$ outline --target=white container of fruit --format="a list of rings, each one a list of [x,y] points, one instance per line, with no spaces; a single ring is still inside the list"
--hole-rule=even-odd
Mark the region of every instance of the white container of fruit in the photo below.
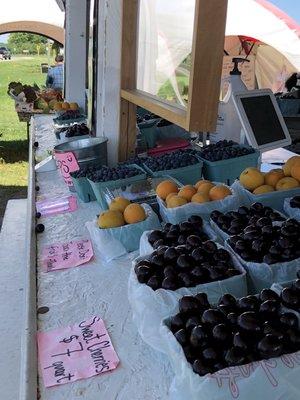
[[[229,243],[229,238],[225,243],[225,248],[233,254],[243,266],[247,272],[248,285],[249,293],[255,294],[260,291],[264,288],[269,288],[275,283],[280,283],[296,279],[297,271],[300,267],[300,258],[295,259],[291,261],[284,262],[280,262],[272,264],[252,262],[247,262],[235,252]]]
[[[231,257],[234,268],[239,271],[239,275],[232,276],[225,279],[197,285],[193,287],[181,287],[175,290],[169,290],[161,288],[154,290],[146,284],[139,282],[135,270],[135,268],[140,261],[149,260],[151,255],[140,257],[133,261],[133,265],[130,274],[128,286],[128,297],[133,313],[133,319],[142,338],[148,345],[159,351],[164,352],[161,339],[158,333],[160,325],[163,319],[171,315],[177,307],[178,300],[183,296],[188,295],[194,295],[200,292],[204,292],[207,294],[209,301],[214,302],[224,293],[230,293],[237,297],[241,297],[247,294],[246,272],[235,256]],[[217,244],[219,249],[223,248]]]
[[[142,256],[152,253],[155,250],[149,241],[149,236],[153,231],[154,230],[144,231],[143,233],[140,240],[139,255]],[[207,222],[203,222],[203,233],[207,234],[208,240],[212,240],[216,242],[218,239],[214,231]]]
[[[144,220],[137,222],[130,222],[124,221],[121,216],[117,216],[120,220],[120,226],[112,228],[99,228],[99,220],[90,221],[85,224],[89,232],[95,248],[99,253],[100,258],[107,262],[111,261],[128,253],[133,251],[138,250],[140,238],[142,234],[145,230],[160,229],[161,226],[157,215],[148,204],[142,204],[141,206],[145,214]],[[100,217],[105,213],[108,215],[111,211],[109,210],[101,214]]]
[[[298,220],[300,220],[300,201],[299,201],[296,202],[294,198],[286,198],[284,201],[284,211],[289,217],[294,218]],[[300,197],[298,196],[295,197],[299,197],[299,200],[300,200]],[[292,207],[292,203],[294,206],[295,207]],[[294,200],[294,204],[293,203]]]
[[[240,200],[235,191],[228,186],[216,182],[200,181],[194,186],[188,185],[178,188],[178,193],[172,193],[169,188],[169,193],[166,197],[167,192],[166,192],[158,187],[165,182],[162,182],[157,188],[157,199],[159,206],[161,216],[164,221],[175,224],[185,221],[192,215],[199,215],[204,219],[208,220],[210,215],[213,210],[217,209],[222,211],[226,211],[238,208],[240,204]]]
[[[240,197],[242,202],[246,204],[250,204],[254,202],[259,202],[280,211],[283,211],[285,198],[292,197],[300,194],[300,156],[293,156],[284,165],[282,169],[278,168],[273,169],[266,173],[262,173],[259,169],[253,167],[247,168],[241,173],[239,180],[236,180],[231,187],[237,192]]]
[[[273,358],[263,359],[250,363],[224,368],[212,373],[207,373],[202,376],[194,372],[192,364],[188,362],[182,346],[177,340],[170,329],[170,318],[166,318],[162,323],[159,330],[160,335],[164,349],[168,356],[175,374],[170,389],[170,398],[174,400],[206,400],[210,399],[217,400],[232,400],[236,399],[247,400],[259,399],[270,400],[279,400],[283,399],[294,400],[298,400],[300,391],[300,382],[299,378],[300,370],[300,351],[284,354]],[[279,308],[283,312],[290,311],[283,308]],[[175,313],[179,311],[178,305],[175,310]],[[213,348],[215,342],[211,342]],[[279,346],[283,344],[279,342]]]

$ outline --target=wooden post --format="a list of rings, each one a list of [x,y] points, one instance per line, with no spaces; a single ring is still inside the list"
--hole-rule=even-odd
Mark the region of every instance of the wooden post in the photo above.
[[[137,60],[138,17],[139,7],[139,0],[123,0],[122,33],[122,45],[121,68],[121,88],[124,87],[131,89],[136,88]],[[119,160],[123,161],[134,154],[136,138],[136,106],[126,100],[121,99],[120,114],[119,155]]]

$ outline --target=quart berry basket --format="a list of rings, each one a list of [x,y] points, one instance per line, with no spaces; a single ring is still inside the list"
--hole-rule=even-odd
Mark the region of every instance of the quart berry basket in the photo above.
[[[135,164],[131,164],[127,166],[135,169],[137,169],[141,172],[137,175],[129,178],[120,179],[112,181],[98,182],[93,182],[92,180],[88,179],[88,181],[92,189],[96,199],[100,205],[102,209],[107,209],[107,204],[104,197],[104,190],[107,188],[113,189],[118,188],[123,186],[125,187],[134,182],[144,179],[146,179],[146,174],[144,170],[139,166]]]
[[[234,158],[212,162],[200,157],[203,162],[203,178],[212,181],[216,181],[224,183],[230,186],[239,177],[242,171],[249,167],[257,167],[260,154],[257,150],[256,152],[250,154]]]

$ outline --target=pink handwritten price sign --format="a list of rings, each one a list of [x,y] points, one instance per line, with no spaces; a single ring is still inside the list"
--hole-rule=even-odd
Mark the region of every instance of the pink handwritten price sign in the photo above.
[[[39,332],[37,336],[38,344],[39,359],[45,386],[48,387],[59,385],[94,376],[115,369],[119,363],[118,357],[114,349],[103,321],[100,317],[95,316],[78,324],[55,330],[48,332]]]
[[[73,241],[65,243],[58,243],[47,246],[43,249],[42,256],[42,267],[45,272],[76,267],[80,265],[84,264],[90,261],[94,255],[92,246],[91,241],[86,239],[86,240]]]
[[[80,169],[79,165],[75,156],[72,152],[60,153],[55,152],[55,158],[57,162],[57,165],[65,182],[68,186],[73,186],[72,180],[70,176],[70,173],[76,171]]]

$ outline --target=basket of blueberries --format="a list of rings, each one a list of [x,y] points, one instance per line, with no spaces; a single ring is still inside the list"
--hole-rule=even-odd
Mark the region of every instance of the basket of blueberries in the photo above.
[[[139,165],[135,164],[119,164],[114,167],[103,166],[97,170],[89,171],[87,175],[88,181],[92,188],[97,201],[98,201],[103,208],[108,208],[104,197],[104,190],[108,188],[112,189],[124,186],[126,187],[129,184],[146,178],[146,173]]]
[[[211,144],[203,147],[199,153],[199,155],[203,161],[203,177],[208,180],[222,182],[231,185],[239,176],[244,169],[250,167],[257,167],[259,156],[259,152],[248,146],[238,144],[233,141],[222,140],[214,144]]]
[[[152,176],[157,177],[164,175],[168,175],[178,180],[183,184],[194,184],[201,179],[202,173],[203,162],[198,157],[199,152],[193,149],[187,149],[183,150],[177,150],[173,152],[164,154],[156,157],[149,157],[145,159],[143,166],[148,173]]]

